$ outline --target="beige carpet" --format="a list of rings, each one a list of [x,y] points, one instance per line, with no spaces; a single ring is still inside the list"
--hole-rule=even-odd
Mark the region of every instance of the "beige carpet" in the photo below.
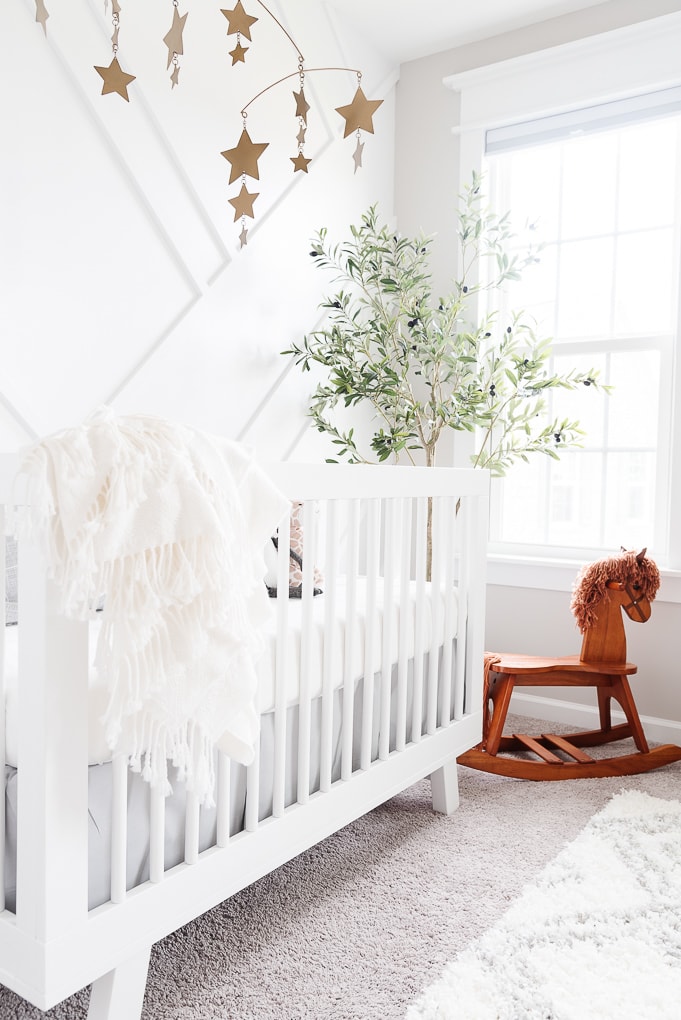
[[[447,960],[493,925],[528,883],[614,794],[625,788],[645,791],[656,797],[680,798],[681,762],[645,776],[555,783],[528,783],[461,769],[461,807],[450,818],[432,814],[428,780],[412,788],[154,947],[143,1020],[399,1020],[424,988],[438,978]],[[31,1008],[0,987],[0,1020],[85,1020],[88,993],[81,993],[45,1014]]]

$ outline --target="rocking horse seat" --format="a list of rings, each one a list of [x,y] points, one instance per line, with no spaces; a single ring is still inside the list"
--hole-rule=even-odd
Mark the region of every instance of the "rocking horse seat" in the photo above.
[[[533,681],[528,679],[528,684],[533,682],[537,685],[546,686],[557,682],[557,674],[584,673],[612,676],[632,675],[637,672],[637,666],[632,663],[585,662],[577,655],[554,658],[508,653],[504,654],[494,658],[500,660],[490,662],[490,670],[499,673],[511,673],[517,676],[521,675],[537,678]],[[574,678],[573,683],[582,685],[583,681]],[[540,676],[547,673],[552,674],[552,679]],[[566,676],[565,685],[570,684],[570,678]],[[498,664],[503,661],[503,668]]]
[[[596,563],[581,574],[582,588],[577,587],[573,596],[573,608],[584,635],[581,654],[554,658],[516,654],[486,654],[485,661],[483,731],[482,742],[458,758],[458,762],[469,767],[511,777],[538,780],[603,777],[641,773],[681,759],[681,747],[672,744],[649,749],[627,677],[637,672],[637,665],[626,661],[626,642],[620,608],[632,619],[644,623],[650,616],[650,604],[659,584],[659,573],[654,563],[644,559],[644,551],[637,556],[627,552],[617,559]],[[591,687],[597,691],[600,729],[563,735],[549,733],[504,735],[503,731],[513,690],[519,686]],[[637,753],[605,758],[593,758],[580,749],[618,741],[633,738]],[[624,712],[626,722],[612,726],[611,703],[614,698]]]

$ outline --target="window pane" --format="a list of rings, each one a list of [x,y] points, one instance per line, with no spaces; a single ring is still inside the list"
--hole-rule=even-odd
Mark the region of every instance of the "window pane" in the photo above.
[[[551,399],[552,414],[561,420],[565,418],[578,422],[585,434],[583,442],[584,447],[601,447],[604,442],[604,432],[608,407],[612,398],[595,388],[582,385],[576,390],[571,391],[560,389],[553,389]],[[554,367],[556,372],[563,374],[573,371],[586,374],[592,370],[599,372],[599,383],[608,383],[608,368],[605,354],[594,355],[582,354],[578,356],[557,354],[554,358]]]
[[[550,246],[540,252],[538,262],[525,269],[520,280],[513,283],[509,290],[507,302],[514,310],[527,312],[529,317],[535,321],[537,334],[542,337],[553,337],[555,330],[556,292],[556,246]]]
[[[512,228],[524,245],[536,242],[537,238],[527,234],[525,228],[526,224],[536,224],[538,234],[545,242],[557,237],[560,199],[560,153],[556,146],[541,146],[511,153],[503,159],[509,166],[507,204],[511,217]]]
[[[612,232],[615,222],[617,165],[617,148],[610,131],[600,135],[591,135],[565,142],[562,187],[562,210],[561,233],[564,238],[588,237]]]
[[[603,456],[599,453],[567,451],[562,454],[560,461],[552,464],[552,475],[549,506],[549,526],[547,540],[549,544],[560,546],[589,546],[598,544],[602,511],[602,494],[601,483],[603,472]]]
[[[649,547],[655,542],[652,524],[654,519],[655,483],[655,453],[628,453],[610,454],[608,461],[608,476],[605,491],[605,515],[606,525],[603,544],[616,550],[623,546],[627,549]]]
[[[622,132],[618,217],[620,230],[627,231],[667,225],[673,223],[678,177],[675,129],[670,121],[662,120],[630,127]]]
[[[610,332],[614,241],[610,238],[567,243],[561,246],[559,260],[558,307],[557,333],[562,339],[586,337],[602,337]]]
[[[657,443],[658,425],[658,416],[657,412],[660,387],[660,355],[658,351],[635,351],[625,353],[613,354],[610,359],[609,381],[614,387],[612,394],[606,401],[609,422],[608,427],[609,442],[613,447],[645,448],[654,449]]]
[[[502,480],[494,480],[493,485],[500,489],[503,502],[500,523],[500,539],[505,542],[516,543],[533,543],[546,541],[546,508],[542,496],[545,490],[544,479],[547,458],[536,457],[529,463],[521,462],[515,465],[507,477]]]
[[[672,303],[674,291],[673,272],[675,268],[673,246],[674,237],[671,229],[641,232],[620,236],[617,242],[617,274],[614,333],[628,335],[648,335],[652,333],[669,332],[672,327]]]

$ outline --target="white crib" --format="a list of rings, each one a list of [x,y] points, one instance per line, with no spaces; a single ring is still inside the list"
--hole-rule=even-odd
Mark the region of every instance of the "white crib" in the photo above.
[[[261,753],[243,775],[219,754],[217,806],[206,835],[202,808],[189,796],[180,796],[179,861],[168,852],[170,820],[178,811],[159,794],[147,794],[144,826],[128,812],[130,773],[120,756],[107,766],[112,790],[101,808],[108,816],[105,870],[108,893],[93,906],[93,871],[98,867],[89,838],[90,735],[88,731],[89,672],[88,625],[65,620],[55,612],[56,596],[37,550],[24,544],[19,550],[19,627],[0,629],[0,751],[15,745],[16,825],[13,832],[0,797],[0,875],[4,873],[9,843],[16,841],[16,905],[3,897],[0,919],[0,981],[43,1010],[92,982],[89,1020],[132,1020],[140,1016],[152,944],[425,776],[431,776],[434,810],[449,813],[458,805],[456,756],[480,740],[488,480],[485,472],[472,470],[282,464],[267,470],[289,498],[304,501],[305,550],[302,600],[288,599],[288,519],[281,522],[277,565],[278,597],[272,600],[272,630],[262,669],[273,672],[264,682]],[[6,690],[4,642],[18,635],[19,656],[16,695]],[[13,456],[0,455],[0,505],[10,504],[16,463]],[[130,842],[142,831],[147,842],[142,880],[130,876]],[[432,509],[432,580],[426,580],[426,522]],[[323,595],[312,596],[314,563],[324,570]],[[5,719],[5,704],[14,704],[13,721]],[[243,786],[243,807],[234,805]]]

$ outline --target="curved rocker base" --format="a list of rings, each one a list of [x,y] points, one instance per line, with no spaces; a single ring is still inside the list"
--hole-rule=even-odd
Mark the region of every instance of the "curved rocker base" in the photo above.
[[[604,778],[638,774],[654,770],[681,759],[681,747],[671,744],[662,745],[651,750],[601,759],[593,759],[585,754],[579,754],[579,760],[565,761],[547,749],[541,741],[546,741],[558,746],[557,739],[564,744],[566,740],[547,734],[539,738],[517,735],[511,738],[526,750],[531,750],[540,755],[542,760],[534,761],[491,754],[484,750],[483,745],[478,745],[457,758],[457,763],[474,769],[508,777],[536,781],[551,781],[586,778]],[[574,754],[575,748],[568,752]]]

